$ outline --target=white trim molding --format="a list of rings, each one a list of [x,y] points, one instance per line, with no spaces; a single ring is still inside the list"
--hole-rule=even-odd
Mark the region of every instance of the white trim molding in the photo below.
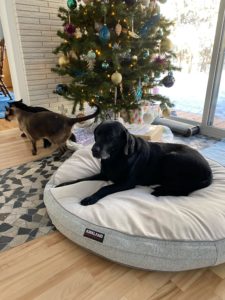
[[[26,104],[30,104],[27,81],[25,72],[24,67],[24,61],[21,48],[21,42],[18,33],[16,18],[15,4],[14,0],[0,0],[0,17],[2,25],[5,42],[6,46],[9,63],[10,70],[15,98],[18,100],[22,98]]]

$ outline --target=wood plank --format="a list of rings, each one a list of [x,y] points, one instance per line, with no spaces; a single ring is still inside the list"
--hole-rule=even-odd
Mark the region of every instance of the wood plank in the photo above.
[[[42,140],[38,141],[37,146],[37,155],[33,156],[31,152],[32,148],[31,142],[26,138],[21,138],[21,133],[17,126],[17,128],[7,129],[9,130],[0,131],[0,170],[18,165],[36,160],[51,155],[55,151],[57,147],[53,145],[49,148],[44,149]]]

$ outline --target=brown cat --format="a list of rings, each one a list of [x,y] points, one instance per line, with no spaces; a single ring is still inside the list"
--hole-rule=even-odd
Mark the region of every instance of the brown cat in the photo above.
[[[32,143],[32,154],[35,155],[37,154],[36,142],[40,139],[44,138],[48,140],[52,143],[58,145],[61,155],[65,152],[66,147],[65,145],[66,141],[71,135],[71,131],[72,127],[75,123],[85,121],[89,119],[94,118],[99,114],[100,110],[98,105],[94,104],[98,109],[92,114],[87,116],[74,118],[70,118],[66,116],[50,111],[44,111],[40,112],[32,113],[28,111],[24,110],[24,104],[18,101],[11,104],[9,109],[6,112],[6,119],[10,120],[16,117],[18,121],[19,125],[21,131],[23,131]]]

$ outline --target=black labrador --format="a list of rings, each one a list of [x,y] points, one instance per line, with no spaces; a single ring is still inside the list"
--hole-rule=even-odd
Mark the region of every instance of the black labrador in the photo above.
[[[110,194],[134,188],[137,185],[145,186],[156,185],[151,195],[158,196],[163,196],[167,195],[176,196],[186,196],[196,190],[204,188],[210,185],[212,181],[212,172],[208,163],[202,155],[197,151],[185,145],[168,143],[148,142],[140,138],[131,135],[125,127],[121,123],[114,121],[105,121],[96,127],[94,134],[95,138],[95,143],[92,148],[92,153],[95,158],[101,159],[101,168],[100,173],[83,179],[60,184],[58,187],[83,181],[94,180],[99,180],[112,181],[113,184],[103,187],[93,194],[81,201],[81,205],[85,206],[94,204],[102,198]]]

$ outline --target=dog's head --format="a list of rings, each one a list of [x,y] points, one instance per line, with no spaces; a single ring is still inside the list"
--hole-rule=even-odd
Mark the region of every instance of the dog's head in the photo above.
[[[133,153],[134,149],[134,136],[130,135],[126,128],[120,123],[116,121],[104,121],[96,127],[94,133],[95,139],[95,143],[92,148],[92,153],[94,157],[102,159],[108,159],[116,155],[121,154],[129,155]]]
[[[21,100],[14,102],[8,102],[8,106],[5,106],[5,120],[10,121],[14,120],[16,117],[16,109],[22,107],[20,106],[24,105],[22,101],[22,98]]]

